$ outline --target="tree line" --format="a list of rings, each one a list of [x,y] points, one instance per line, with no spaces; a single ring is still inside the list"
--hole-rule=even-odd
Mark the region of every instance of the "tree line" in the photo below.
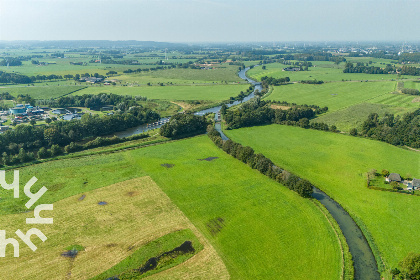
[[[369,66],[366,62],[366,66],[365,64],[361,62],[357,62],[355,66],[352,62],[347,62],[344,69],[343,68],[343,73],[354,73],[377,74],[393,74],[398,73],[402,75],[404,75],[419,76],[420,74],[420,68],[419,68],[412,66],[403,66],[399,68],[396,67],[390,64],[387,64],[384,69],[379,67],[373,66]]]
[[[206,132],[206,128],[209,123],[204,116],[198,116],[191,113],[180,113],[171,117],[170,121],[162,126],[160,129],[160,134],[165,137],[174,138],[179,138],[201,134]]]
[[[404,94],[413,95],[420,95],[420,91],[417,89],[408,88],[404,88],[402,90],[401,88],[401,92]]]
[[[4,158],[13,158],[20,154],[28,154],[29,151],[36,155],[38,150],[42,150],[50,149],[52,155],[56,155],[53,150],[60,150],[73,142],[78,142],[93,137],[104,136],[136,126],[158,120],[161,117],[156,112],[146,109],[136,107],[124,113],[119,113],[109,116],[103,116],[84,114],[80,120],[62,121],[56,121],[44,126],[18,125],[15,129],[6,131],[0,135],[0,152]]]
[[[382,69],[382,68],[374,66],[368,66],[368,64],[364,65],[366,64],[359,62],[357,62],[355,66],[352,62],[347,62],[344,69],[343,68],[343,73],[355,73],[376,74],[392,74],[396,72],[397,71],[396,67],[391,65],[391,64],[386,65],[386,67]]]
[[[305,84],[322,84],[325,82],[321,80],[317,80],[315,79],[313,80],[301,80],[300,83]]]
[[[286,186],[290,189],[298,193],[300,196],[309,198],[312,197],[312,185],[308,180],[300,178],[296,175],[290,172],[278,167],[269,159],[260,153],[256,154],[252,148],[248,146],[245,147],[240,144],[230,140],[223,141],[218,131],[210,124],[207,128],[209,138],[220,148],[237,159],[249,165],[251,168],[256,169],[261,173]]]
[[[264,76],[264,77],[261,78],[261,83],[262,81],[263,86],[266,85],[270,85],[277,86],[286,84],[291,81],[289,77],[281,78],[276,79],[276,78]]]
[[[387,113],[381,118],[375,113],[370,114],[367,119],[363,122],[362,127],[359,133],[355,127],[350,132],[350,134],[355,136],[359,135],[381,141],[389,143],[393,145],[404,145],[416,148],[420,148],[420,109],[417,109],[416,111],[402,115],[404,116],[394,116],[394,114]]]
[[[68,107],[84,107],[92,109],[97,110],[104,106],[115,106],[117,110],[126,111],[131,107],[137,106],[141,108],[137,101],[146,101],[148,98],[140,96],[120,95],[109,93],[101,93],[96,95],[92,94],[86,94],[78,96],[76,95],[71,95],[63,96],[57,99],[38,100],[37,103],[41,105],[47,105],[51,107],[67,108]]]
[[[309,119],[313,118],[316,114],[320,114],[327,111],[328,107],[321,108],[314,105],[310,106],[306,105],[297,106],[293,106],[288,109],[275,109],[271,108],[271,102],[264,101],[259,98],[255,98],[243,104],[238,108],[234,109],[228,109],[227,106],[222,106],[221,113],[227,125],[227,129],[235,129],[243,127],[248,127],[258,125],[271,124],[273,123],[291,125],[297,125],[303,127],[309,127],[314,126],[311,128],[320,129],[317,125],[313,125],[309,123]]]
[[[22,64],[22,59],[16,58],[7,58],[0,61],[0,66],[21,66]]]
[[[2,71],[0,71],[0,83],[4,83],[21,84],[25,84],[32,83],[32,79],[25,75],[14,73],[10,73]]]

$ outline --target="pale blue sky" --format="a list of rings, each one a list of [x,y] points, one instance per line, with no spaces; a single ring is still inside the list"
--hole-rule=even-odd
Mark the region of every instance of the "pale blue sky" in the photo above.
[[[314,41],[337,41],[396,40],[420,41],[420,0],[254,0],[105,0],[0,0],[0,40],[126,40],[184,42],[197,42]]]

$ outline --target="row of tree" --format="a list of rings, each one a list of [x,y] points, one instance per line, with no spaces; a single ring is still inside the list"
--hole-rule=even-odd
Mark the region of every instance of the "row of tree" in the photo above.
[[[411,66],[403,66],[400,70],[400,74],[403,75],[419,76],[420,74],[420,68],[418,68]]]
[[[229,140],[223,141],[218,131],[211,125],[207,129],[208,135],[213,142],[227,153],[247,164],[252,168],[286,186],[290,189],[296,192],[303,197],[312,197],[312,184],[307,180],[300,178],[294,174],[276,166],[275,166],[273,162],[260,153],[256,155],[252,148],[247,146],[245,147],[238,143]]]
[[[131,69],[124,70],[123,73],[135,73],[146,72],[160,70],[167,69],[171,69],[173,67],[171,63],[170,65],[164,66],[160,66],[149,68],[138,68],[133,70]]]
[[[413,95],[420,95],[420,91],[417,89],[408,88],[404,88],[402,90],[401,88],[401,92],[404,94]]]
[[[322,84],[325,82],[321,80],[317,80],[315,79],[313,80],[301,80],[300,83],[305,84]]]
[[[22,60],[17,58],[7,58],[0,61],[0,66],[21,66],[22,64]]]
[[[125,111],[132,107],[136,106],[142,108],[138,105],[138,101],[146,101],[148,98],[140,96],[120,95],[109,93],[101,93],[97,95],[91,94],[86,94],[78,96],[76,95],[71,95],[63,96],[57,99],[38,100],[38,104],[48,105],[51,107],[67,108],[68,107],[84,107],[92,109],[99,109],[104,106],[116,106],[116,108],[122,111]]]
[[[377,113],[370,114],[363,124],[360,132],[359,133],[356,128],[352,129],[352,135],[359,135],[386,142],[395,145],[404,145],[416,148],[420,148],[420,109],[415,110],[417,111],[405,114],[401,117],[386,113],[381,119]]]
[[[281,78],[276,79],[276,78],[264,76],[264,77],[261,78],[261,83],[262,81],[263,86],[266,85],[270,85],[277,86],[286,84],[291,81],[289,77]]]
[[[33,81],[31,78],[25,75],[15,73],[11,73],[0,71],[0,83],[4,83],[21,84],[25,84],[32,83]]]
[[[357,62],[355,66],[352,62],[347,62],[343,71],[343,73],[354,73],[377,74],[393,74],[398,73],[402,75],[404,75],[419,76],[420,74],[420,68],[419,68],[412,66],[403,66],[400,68],[395,67],[394,65],[388,64],[383,68],[378,67],[374,66],[368,66],[368,64],[365,65],[365,64],[361,62]]]
[[[87,114],[83,115],[81,120],[61,121],[57,121],[45,126],[18,125],[15,129],[6,131],[0,135],[0,154],[5,152],[9,155],[17,155],[22,147],[26,151],[35,151],[43,147],[47,148],[56,145],[64,147],[72,142],[78,142],[91,137],[104,136],[136,126],[146,123],[153,122],[160,118],[159,114],[151,110],[135,107],[137,110],[129,110],[124,113],[119,113],[109,116],[105,116],[91,115]]]
[[[149,137],[147,134],[139,134],[128,137],[122,138],[115,136],[109,138],[105,137],[98,137],[93,140],[87,142],[83,144],[79,144],[75,142],[72,142],[68,145],[64,146],[64,148],[56,144],[54,144],[49,147],[42,147],[37,150],[39,151],[26,151],[23,147],[19,148],[19,153],[11,153],[3,152],[0,159],[0,165],[7,166],[11,166],[23,163],[29,162],[40,159],[44,159],[61,155],[65,153],[69,154],[75,152],[99,147],[104,146],[115,144],[123,142],[146,138]]]
[[[162,126],[160,129],[160,134],[165,137],[174,138],[179,138],[201,134],[205,133],[207,125],[209,124],[205,117],[206,116],[198,116],[191,113],[180,113],[171,117],[170,121]]]
[[[351,62],[347,62],[343,71],[343,73],[355,73],[376,74],[386,74],[395,73],[397,69],[393,66],[390,64],[386,65],[386,67],[382,68],[374,66],[369,66],[359,62],[355,65]]]
[[[280,124],[295,124],[303,119],[305,126],[309,126],[309,119],[313,118],[317,114],[323,113],[327,111],[327,107],[313,109],[317,106],[293,106],[287,109],[273,109],[270,102],[264,101],[259,98],[255,98],[237,108],[228,110],[226,106],[222,106],[221,113],[227,125],[227,129],[235,129],[245,127],[275,123]]]

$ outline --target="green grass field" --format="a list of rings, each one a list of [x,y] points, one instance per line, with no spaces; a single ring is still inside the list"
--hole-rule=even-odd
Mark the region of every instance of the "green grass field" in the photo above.
[[[321,107],[327,106],[330,112],[345,108],[357,104],[368,101],[374,98],[378,98],[390,95],[386,95],[394,90],[397,82],[338,82],[336,83],[327,83],[319,85],[297,84],[289,84],[287,85],[274,87],[274,90],[267,98],[271,100],[286,101],[290,103],[314,105],[317,105]]]
[[[418,99],[418,97],[412,95],[400,94],[394,94],[390,93],[380,96],[378,96],[367,101],[370,103],[379,104],[390,105],[399,109],[400,110],[397,110],[402,112],[407,111],[414,110],[420,107],[420,103],[414,99]]]
[[[11,95],[16,96],[20,94],[26,95],[30,95],[33,99],[46,99],[57,98],[75,91],[84,88],[84,86],[38,86],[34,87],[10,87],[0,88],[0,92],[9,92]]]
[[[129,69],[134,70],[140,68],[152,68],[156,67],[157,59],[147,60],[147,61],[134,58],[132,60],[139,60],[140,63],[149,63],[151,64],[139,65],[107,64],[89,63],[85,66],[77,65],[71,65],[70,62],[88,62],[91,58],[66,58],[64,59],[56,59],[52,60],[40,59],[38,60],[54,63],[46,66],[40,66],[34,65],[29,61],[24,61],[22,66],[15,66],[7,68],[6,66],[0,66],[0,71],[20,73],[21,74],[30,76],[43,75],[63,75],[70,74],[74,75],[87,73],[92,74],[97,73],[101,75],[105,75],[110,71],[117,71],[117,75],[109,78],[118,80],[124,83],[136,83],[145,84],[149,82],[154,83],[164,83],[171,82],[175,84],[209,83],[214,82],[220,83],[225,81],[230,82],[239,82],[243,81],[237,75],[238,66],[225,64],[222,64],[210,70],[175,68],[177,69],[149,71],[151,72],[142,72],[138,74],[125,74],[122,72]],[[191,61],[191,59],[171,59],[167,62],[186,62]]]
[[[278,125],[271,125],[227,131],[227,136],[244,145],[249,145],[269,158],[275,163],[309,180],[332,197],[354,216],[361,219],[374,239],[388,268],[393,268],[411,251],[420,252],[420,244],[412,239],[417,236],[420,229],[420,216],[411,213],[418,213],[420,197],[373,190],[366,188],[366,173],[372,169],[380,170],[385,169],[406,176],[420,177],[420,156],[418,152],[406,150],[380,142],[337,134]]]
[[[182,274],[202,274],[200,267],[210,273],[205,273],[211,278],[224,277],[227,273],[227,269],[208,242],[183,214],[153,181],[150,177],[144,177],[129,180],[105,187],[89,191],[58,201],[54,203],[54,211],[44,215],[55,219],[53,224],[37,226],[48,238],[45,244],[34,238],[33,240],[39,249],[34,253],[26,246],[21,247],[19,258],[5,258],[0,265],[2,272],[12,279],[88,279],[117,265],[120,271],[111,271],[112,276],[131,269],[141,267],[150,258],[175,248],[185,241],[190,240],[196,250],[195,254],[180,256],[171,262],[164,262],[154,270],[148,272],[149,275],[179,264],[189,258],[196,268],[186,264],[175,269]],[[17,214],[2,215],[0,219],[2,226],[10,236],[15,228],[21,228],[24,233],[35,225],[25,225],[25,218],[33,216],[33,212]],[[76,247],[79,252],[74,259],[64,257],[60,254]],[[135,256],[133,262],[126,262],[129,256]],[[211,258],[210,262],[202,261],[207,257]],[[7,257],[13,254],[11,250],[6,253]],[[106,202],[106,205],[98,205],[99,202]]]
[[[196,69],[175,69],[163,70],[148,72],[142,72],[138,74],[124,74],[113,77],[122,82],[131,83],[145,84],[149,82],[154,83],[164,83],[171,82],[176,84],[208,83],[221,83],[223,81],[230,82],[242,82],[242,79],[239,78],[237,74],[238,66],[232,66],[227,64],[223,64],[213,69],[206,70]]]
[[[420,81],[407,81],[405,82],[404,83],[404,87],[407,88],[412,88],[420,90]]]
[[[410,107],[408,108],[389,105],[369,103],[363,103],[355,105],[320,116],[311,121],[317,122],[321,122],[325,123],[329,125],[334,125],[341,131],[349,132],[353,128],[360,129],[363,123],[371,113],[377,113],[381,117],[385,115],[385,113],[391,113],[395,114],[400,115],[407,112],[412,110],[414,108]]]
[[[351,73],[343,73],[344,64],[336,65],[333,62],[317,61],[312,62],[315,67],[310,67],[308,71],[299,71],[295,72],[285,71],[281,71],[285,68],[291,66],[278,63],[267,64],[264,71],[261,66],[255,67],[247,73],[248,76],[259,81],[264,76],[269,76],[277,78],[289,77],[291,81],[312,80],[314,79],[326,81],[340,81],[345,80],[349,81],[382,80],[388,80],[397,79],[398,75],[384,74],[373,74]],[[400,78],[418,78],[411,76],[403,76]]]
[[[48,203],[115,183],[142,176],[149,175],[198,229],[213,246],[227,267],[232,279],[338,279],[341,272],[341,253],[336,236],[327,219],[311,201],[300,197],[295,193],[280,185],[219,150],[205,135],[186,140],[131,151],[73,159],[46,162],[20,169],[22,182],[26,182],[31,176],[36,175],[39,180],[37,186],[45,185],[49,190],[42,198],[42,203]],[[9,213],[22,211],[24,200],[14,200],[10,194],[1,189],[1,209]],[[198,161],[207,157],[219,157],[212,161]],[[173,164],[172,168],[163,167],[162,164]]]
[[[114,86],[90,87],[74,93],[77,95],[89,94],[110,93],[125,95],[143,96],[149,99],[181,100],[212,100],[217,101],[226,100],[237,95],[242,91],[246,91],[250,85],[233,85],[197,86],[150,86],[132,87]]]

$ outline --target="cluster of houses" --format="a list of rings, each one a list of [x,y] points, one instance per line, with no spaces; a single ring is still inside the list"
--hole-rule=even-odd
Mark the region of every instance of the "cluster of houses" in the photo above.
[[[390,183],[393,182],[397,182],[405,185],[406,186],[406,190],[411,191],[416,190],[420,190],[420,179],[414,179],[411,181],[407,180],[403,180],[399,174],[397,173],[390,173],[389,175],[385,180]]]

